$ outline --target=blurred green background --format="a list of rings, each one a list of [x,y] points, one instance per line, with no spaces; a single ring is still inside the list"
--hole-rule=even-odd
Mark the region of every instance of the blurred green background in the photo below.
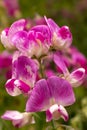
[[[65,25],[69,26],[73,36],[73,42],[72,44],[76,46],[86,57],[87,55],[87,0],[19,0],[19,5],[21,14],[20,18],[34,18],[38,13],[41,17],[42,16],[46,15],[49,19],[49,17],[53,19],[59,26]],[[60,122],[71,126],[76,130],[86,130],[87,128],[87,88],[82,87],[78,87],[80,88],[75,89],[75,92],[77,99],[76,103],[74,105],[67,108],[70,116],[70,118],[69,122],[66,123],[61,120],[57,121],[56,123]],[[4,87],[4,83],[6,82],[2,74],[0,81],[0,115],[2,115],[7,109],[14,110],[14,109],[22,111],[25,109],[25,100],[22,96],[16,97],[12,97],[7,94]],[[19,17],[15,18],[15,17],[8,16],[7,12],[3,6],[2,5],[2,1],[4,0],[0,0],[0,31],[4,29],[5,27],[10,26],[12,22],[18,19],[19,19]],[[4,121],[0,119],[0,130],[16,130],[9,121]],[[44,130],[46,126],[42,127],[43,125],[43,123],[39,120],[37,123],[37,130]],[[21,130],[33,130],[33,126],[25,126],[25,127],[18,129]],[[0,51],[2,51],[2,45],[0,45],[1,48]],[[39,128],[41,122],[42,124],[41,128],[40,126]],[[61,130],[59,129],[63,130],[63,128],[58,129]]]

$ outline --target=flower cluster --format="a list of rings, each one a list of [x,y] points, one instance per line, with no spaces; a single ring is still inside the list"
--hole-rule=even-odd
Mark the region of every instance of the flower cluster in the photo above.
[[[14,126],[19,127],[20,127],[28,123],[34,123],[33,112],[45,111],[46,115],[46,121],[48,122],[52,120],[52,119],[56,120],[60,118],[61,116],[66,122],[69,118],[67,110],[66,111],[65,107],[71,105],[75,102],[75,97],[73,89],[73,87],[77,87],[81,85],[85,79],[85,73],[86,59],[83,54],[80,53],[76,48],[71,45],[72,43],[72,35],[68,26],[65,26],[59,27],[52,19],[44,17],[41,21],[39,20],[36,25],[31,24],[30,20],[22,19],[19,20],[15,22],[8,28],[2,31],[1,36],[1,41],[5,48],[9,50],[13,50],[12,65],[12,76],[11,78],[7,80],[6,85],[5,83],[6,91],[12,96],[17,96],[21,94],[26,95],[27,97],[26,107],[25,112],[21,113],[17,111],[6,111],[2,116],[2,118],[7,120],[11,120]]]

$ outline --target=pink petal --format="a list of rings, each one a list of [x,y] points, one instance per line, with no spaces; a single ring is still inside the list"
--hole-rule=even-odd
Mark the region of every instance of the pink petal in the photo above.
[[[47,85],[47,83],[45,79],[42,79],[38,81],[33,89],[33,90],[30,97],[29,98],[26,105],[26,111],[29,112],[34,112],[38,111],[45,110],[49,104],[50,94],[49,89]]]
[[[50,18],[48,19],[45,17],[46,22],[51,32],[52,33],[56,32],[57,33],[60,27]]]
[[[18,31],[17,34],[16,32],[12,38],[12,41],[18,50],[24,53],[25,53],[28,48],[29,50],[29,41],[27,37],[27,32],[25,31]]]
[[[18,128],[23,126],[27,124],[34,123],[32,122],[33,120],[32,115],[29,113],[23,112],[25,113],[21,113],[17,111],[7,111],[0,117],[3,119],[7,120],[11,120],[13,125]]]
[[[51,106],[46,112],[46,120],[47,122],[52,120],[52,119],[56,120],[60,118],[61,116],[66,122],[68,119],[68,114],[66,110],[63,106],[55,104]]]
[[[33,31],[36,33],[35,38],[40,40],[42,43],[42,45],[44,41],[48,43],[46,44],[50,44],[50,38],[51,38],[50,34],[51,36],[50,31],[48,27],[49,26],[43,25],[38,25],[34,27],[30,30]]]
[[[30,89],[30,88],[27,84],[20,80],[13,79],[9,79],[6,83],[5,87],[6,85],[6,89],[9,95],[10,94],[12,96],[17,96],[21,94],[21,93],[25,94],[29,94],[28,93]]]
[[[34,60],[29,58],[26,56],[20,55],[22,56],[18,56],[17,59],[16,58],[13,62],[12,77],[13,78],[18,79],[23,81],[27,84],[28,84],[32,87],[33,87],[36,80],[37,70],[38,70],[38,66]]]
[[[55,64],[59,67],[65,76],[67,76],[69,73],[67,68],[65,64],[61,55],[57,52],[57,54],[56,52],[53,56],[53,60]]]
[[[74,93],[71,86],[68,81],[67,81],[64,79],[60,78],[56,76],[51,76],[53,77],[49,77],[47,80],[47,83],[52,97],[55,102],[59,105],[66,106],[73,104],[75,102],[75,98]]]
[[[5,29],[4,32],[3,30],[1,36],[1,40],[4,46],[10,49],[16,48],[15,47],[14,43],[12,43],[12,39],[15,33],[18,33],[16,32],[24,30],[26,24],[26,20],[25,19],[21,19],[13,23],[9,29]]]
[[[18,20],[12,24],[10,28],[9,29],[8,35],[10,39],[11,38],[12,38],[13,35],[19,31],[25,30],[24,29],[26,24],[26,20],[25,19],[22,19]]]
[[[5,114],[0,117],[7,120],[18,120],[22,118],[23,117],[21,113],[17,111],[7,111],[4,113]]]
[[[84,80],[85,76],[85,69],[84,68],[80,68],[78,69],[77,69],[70,74],[68,78],[69,82],[71,83],[73,87],[77,87],[81,85]]]

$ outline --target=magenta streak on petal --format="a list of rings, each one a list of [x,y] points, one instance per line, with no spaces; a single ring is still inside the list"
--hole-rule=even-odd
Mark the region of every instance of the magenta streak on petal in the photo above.
[[[69,119],[68,114],[66,110],[63,106],[59,105],[58,107],[58,111],[63,119],[66,121]]]
[[[84,77],[85,73],[85,69],[84,68],[80,68],[76,70],[71,73],[71,76],[75,77],[76,79],[80,79]]]
[[[6,35],[7,37],[8,35],[9,27],[8,29],[7,27],[4,31]]]
[[[43,42],[47,42],[47,44],[51,44],[50,43],[51,36],[50,31],[48,27],[49,26],[43,25],[38,25],[34,27],[29,31],[33,31],[35,34],[35,39],[37,39],[41,41],[43,44]]]
[[[14,85],[20,89],[24,94],[27,94],[29,92],[30,88],[31,87],[22,81],[20,80],[15,80]]]
[[[9,93],[13,91],[14,91],[14,83],[15,79],[9,79],[8,81],[7,79],[6,85],[5,83],[6,88]]]
[[[55,104],[51,106],[46,112],[46,118],[47,122],[52,120],[53,119],[57,120],[57,119],[61,117],[66,121],[68,120],[68,114],[66,110],[63,106]]]
[[[51,121],[53,117],[52,118],[52,114],[49,109],[46,111],[46,120],[47,122]]]
[[[62,26],[59,30],[58,32],[62,38],[63,39],[71,38],[72,37],[71,32],[70,32],[68,27],[66,26]]]
[[[20,93],[27,94],[29,92],[30,88],[31,87],[27,85],[27,84],[20,80],[13,79],[9,79],[6,83],[5,87],[6,85],[6,89],[9,95],[10,94],[12,96],[16,96],[22,94]]]

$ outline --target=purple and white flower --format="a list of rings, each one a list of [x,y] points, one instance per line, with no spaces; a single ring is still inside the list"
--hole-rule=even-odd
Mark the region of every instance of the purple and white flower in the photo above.
[[[27,102],[26,107],[26,111],[29,112],[46,111],[46,117],[47,119],[45,120],[49,121],[53,119],[51,118],[55,119],[58,119],[59,117],[63,117],[64,120],[68,120],[68,114],[65,109],[64,106],[68,106],[73,104],[75,102],[75,98],[72,88],[70,84],[67,80],[60,78],[56,76],[51,76],[53,77],[49,77],[47,80],[43,79],[39,80],[36,84],[33,90],[32,91],[31,95]]]
[[[72,87],[76,87],[80,86],[83,82],[85,77],[85,69],[81,67],[82,68],[75,69],[71,74],[69,71],[64,62],[62,57],[59,53],[55,53],[53,57],[53,60],[56,65],[60,68],[63,74],[63,76],[62,77],[69,81],[72,86]]]
[[[14,55],[12,66],[12,78],[7,81],[5,87],[6,85],[6,89],[9,94],[13,96],[16,96],[22,93],[24,94],[28,94],[29,91],[31,91],[29,90],[33,88],[36,81],[38,67],[35,61],[31,59],[26,56],[20,55],[19,54],[17,58],[17,52],[16,54],[16,58]]]
[[[21,19],[17,21],[12,24],[10,28],[6,28],[6,29],[2,31],[1,36],[1,41],[4,46],[5,47],[9,49],[15,49],[16,48],[14,42],[13,44],[12,39],[15,33],[17,33],[19,31],[24,30],[27,23],[28,22],[24,19]]]
[[[11,110],[7,111],[0,117],[3,119],[12,121],[12,123],[15,127],[19,128],[27,124],[35,123],[34,122],[34,120],[32,114],[25,112],[22,113],[17,111],[9,111]]]
[[[52,47],[59,50],[60,49],[66,48],[70,46],[72,42],[72,35],[68,26],[64,26],[60,27],[51,19],[50,18],[48,19],[45,17],[46,22],[51,32],[51,37]]]
[[[27,32],[28,31],[23,31],[23,30],[18,32],[13,36],[12,41],[16,46],[17,49],[23,53],[28,55],[30,57],[34,56],[39,57],[42,55],[47,54],[48,51],[51,43],[50,39],[51,35],[50,37],[50,31],[48,27],[49,26],[43,25],[39,25],[35,26],[32,28]]]

